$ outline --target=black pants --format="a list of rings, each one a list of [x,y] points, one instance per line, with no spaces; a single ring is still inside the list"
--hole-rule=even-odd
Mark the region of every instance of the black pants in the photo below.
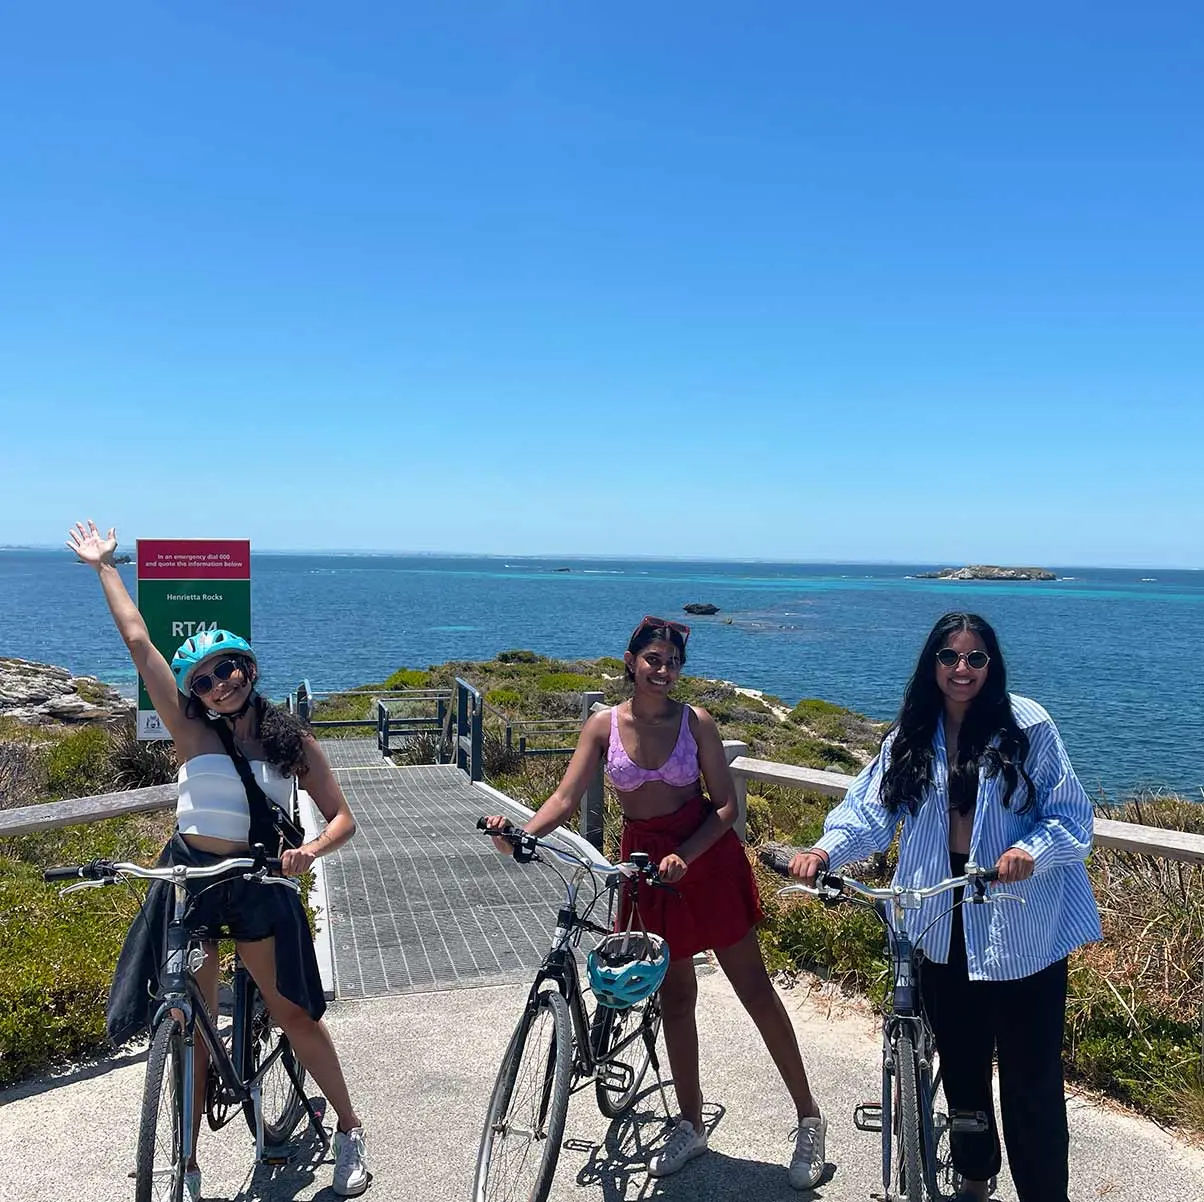
[[[925,962],[921,969],[922,1001],[935,1034],[948,1109],[984,1112],[989,1118],[989,1131],[978,1133],[954,1133],[951,1137],[953,1167],[967,1179],[983,1181],[997,1174],[1002,1163],[992,1095],[992,1056],[997,1053],[1003,1131],[1019,1202],[1068,1202],[1068,1131],[1061,1057],[1066,1006],[1067,962],[1065,958],[1026,978],[1004,981],[971,981],[968,977],[961,907],[955,909],[949,964]]]

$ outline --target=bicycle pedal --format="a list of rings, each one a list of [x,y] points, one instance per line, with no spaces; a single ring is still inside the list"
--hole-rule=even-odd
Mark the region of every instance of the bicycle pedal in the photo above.
[[[949,1128],[952,1132],[963,1133],[983,1133],[989,1130],[989,1120],[983,1111],[952,1111],[949,1117]]]
[[[877,1102],[866,1102],[857,1105],[854,1110],[853,1121],[855,1127],[859,1130],[869,1132],[882,1132],[882,1104]]]
[[[600,1066],[596,1076],[605,1086],[620,1092],[627,1090],[634,1080],[634,1071],[630,1066],[621,1062],[617,1062],[612,1064]]]

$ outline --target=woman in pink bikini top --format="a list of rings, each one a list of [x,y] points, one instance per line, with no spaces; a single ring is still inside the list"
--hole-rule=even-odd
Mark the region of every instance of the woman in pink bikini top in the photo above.
[[[711,950],[761,1032],[795,1103],[797,1135],[788,1178],[799,1189],[816,1184],[824,1168],[824,1124],[811,1093],[791,1022],[769,980],[754,928],[763,916],[755,881],[742,844],[731,828],[737,813],[735,788],[716,724],[704,709],[674,701],[669,694],[683,667],[689,627],[661,618],[645,617],[630,638],[624,661],[633,697],[587,719],[572,759],[558,788],[523,828],[539,836],[565,823],[576,810],[601,759],[624,814],[620,860],[643,851],[659,866],[660,878],[674,889],[641,892],[639,921],[668,942],[671,963],[660,990],[665,1039],[682,1116],[667,1141],[649,1160],[649,1176],[669,1175],[706,1150],[694,1011],[697,995],[693,956]],[[498,850],[509,855],[511,843],[496,839]],[[486,822],[496,830],[505,820],[496,815]],[[618,924],[628,922],[624,905]]]
[[[659,781],[676,788],[684,788],[698,781],[700,775],[698,745],[690,728],[691,706],[683,704],[677,740],[669,757],[658,769],[646,769],[634,763],[623,744],[619,728],[619,705],[610,709],[609,739],[605,767],[606,774],[617,793],[630,793],[650,782]]]

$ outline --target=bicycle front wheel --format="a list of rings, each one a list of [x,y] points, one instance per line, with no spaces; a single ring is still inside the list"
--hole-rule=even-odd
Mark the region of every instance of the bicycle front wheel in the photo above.
[[[178,1019],[169,1014],[160,1022],[153,1035],[147,1062],[135,1166],[135,1202],[183,1202],[184,1146],[183,1110],[185,1045],[182,1026]]]
[[[545,1202],[552,1183],[562,1141],[572,1074],[572,1032],[568,1005],[560,992],[542,992],[526,1009],[513,1034],[496,1081],[481,1138],[473,1192],[474,1202]]]
[[[895,1070],[898,1092],[896,1127],[898,1178],[898,1197],[911,1202],[932,1202],[926,1183],[924,1141],[919,1105],[918,1066],[914,1044],[909,1036],[900,1036],[895,1051]]]
[[[614,1120],[629,1108],[637,1095],[648,1069],[661,1023],[659,995],[654,995],[639,1006],[618,1010],[599,1005],[595,1011],[591,1025],[591,1044],[597,1066],[595,1085],[596,1098],[601,1114]]]
[[[244,1060],[241,1070],[244,1081],[249,1081],[270,1058],[276,1056],[260,1081],[265,1144],[276,1148],[288,1141],[304,1113],[304,1100],[293,1080],[293,1075],[304,1089],[305,1071],[284,1033],[274,1025],[262,996],[252,980],[248,979],[244,1012],[246,1035],[243,1042]],[[256,1133],[254,1105],[250,1100],[243,1104],[244,1114],[253,1137]]]

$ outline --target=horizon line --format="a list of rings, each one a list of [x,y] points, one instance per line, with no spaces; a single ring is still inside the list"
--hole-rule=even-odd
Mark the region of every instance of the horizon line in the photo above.
[[[285,548],[265,547],[251,550],[253,555],[371,556],[375,557],[561,561],[570,560],[581,562],[643,562],[721,564],[777,564],[789,566],[856,566],[957,568],[967,566],[1018,567],[1035,568],[1046,566],[1038,562],[1010,563],[989,563],[982,561],[955,563],[945,560],[779,558],[770,556],[738,557],[664,555],[655,556],[637,553],[522,552],[436,551],[398,550],[366,547],[316,548]],[[1048,564],[1047,569],[1061,568],[1069,570],[1123,570],[1204,571],[1204,566],[1130,561],[1121,563]],[[0,543],[0,551],[57,551],[61,549],[57,544]]]

